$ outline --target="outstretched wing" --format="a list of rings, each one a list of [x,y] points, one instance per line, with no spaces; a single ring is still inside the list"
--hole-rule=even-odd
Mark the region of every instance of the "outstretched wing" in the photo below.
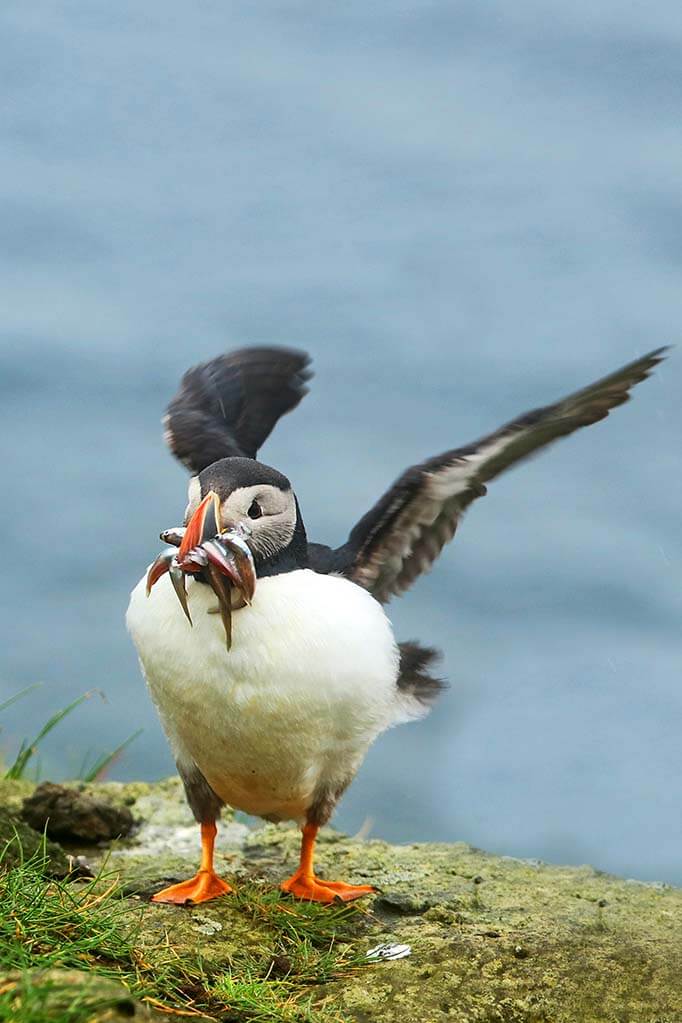
[[[307,383],[311,376],[309,356],[303,352],[284,348],[255,347],[233,351],[194,367],[184,374],[178,392],[169,405],[164,421],[166,443],[174,455],[195,475],[218,459],[231,456],[244,456],[254,458],[279,418],[296,407],[308,390]]]
[[[428,571],[443,547],[454,535],[460,519],[471,502],[486,493],[485,484],[505,470],[560,437],[605,418],[611,409],[627,401],[632,387],[645,379],[662,359],[667,348],[659,348],[607,377],[553,404],[524,414],[488,436],[466,447],[445,452],[407,470],[354,527],[346,544],[334,553],[334,568],[364,587],[383,603],[405,591],[420,573]]]

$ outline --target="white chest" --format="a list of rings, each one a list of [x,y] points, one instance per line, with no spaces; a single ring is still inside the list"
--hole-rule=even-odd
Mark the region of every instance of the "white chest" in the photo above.
[[[398,655],[391,627],[380,605],[365,591],[344,579],[301,570],[259,580],[253,604],[233,613],[233,647],[227,652],[220,617],[207,611],[217,604],[210,587],[189,580],[188,601],[195,627],[186,621],[167,577],[161,579],[146,599],[142,580],[132,593],[127,620],[149,686],[177,758],[194,761],[222,800],[251,813],[300,819],[319,786],[341,784],[353,774],[372,740],[401,715],[396,686]]]

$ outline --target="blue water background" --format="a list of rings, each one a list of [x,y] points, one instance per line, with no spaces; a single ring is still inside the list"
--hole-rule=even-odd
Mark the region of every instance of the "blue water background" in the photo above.
[[[317,4],[290,2],[6,2],[2,3],[0,353],[3,569],[0,679],[4,696],[38,680],[43,686],[1,716],[5,757],[53,711],[93,686],[104,691],[67,719],[42,750],[42,770],[53,777],[74,775],[86,753],[104,751],[144,727],[112,776],[157,778],[173,765],[122,622],[129,591],[158,548],[158,529],[178,521],[185,504],[186,475],[162,447],[159,417],[184,368],[234,345],[277,342],[309,349],[318,375],[303,406],[280,425],[262,456],[292,477],[312,538],[336,543],[406,464],[476,437],[521,411],[556,398],[660,344],[680,341],[682,317],[682,10],[679,3],[424,2]],[[338,812],[337,825],[352,832],[371,817],[373,834],[395,840],[462,839],[500,853],[595,865],[634,877],[682,882],[681,477],[680,349],[626,408],[491,485],[489,497],[477,503],[433,572],[389,608],[398,635],[440,646],[451,688],[428,721],[392,731],[377,743]]]

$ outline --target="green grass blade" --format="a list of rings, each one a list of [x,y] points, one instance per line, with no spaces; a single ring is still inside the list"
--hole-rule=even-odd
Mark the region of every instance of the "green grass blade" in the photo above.
[[[93,782],[101,779],[101,777],[112,764],[131,743],[142,734],[144,729],[140,728],[130,736],[110,753],[103,754],[87,772],[84,771],[81,775],[82,780],[89,782]]]
[[[16,693],[7,700],[0,704],[0,712],[2,712],[20,699],[25,695],[34,690],[41,687],[42,683],[34,683]]]
[[[16,780],[22,778],[30,761],[35,754],[39,742],[49,734],[63,719],[92,695],[91,691],[82,695],[64,708],[54,714],[46,723],[30,743],[23,742],[16,759],[5,774],[6,779]]]

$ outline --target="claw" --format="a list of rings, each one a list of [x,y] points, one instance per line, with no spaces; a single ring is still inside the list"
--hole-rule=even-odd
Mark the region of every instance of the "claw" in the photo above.
[[[170,570],[170,566],[175,556],[174,551],[165,551],[159,554],[148,570],[146,582],[146,594],[148,598],[152,588],[161,576]]]
[[[232,616],[230,587],[226,582],[224,577],[212,561],[209,561],[208,570],[212,587],[219,601],[219,609],[226,636],[226,644],[228,651],[231,649],[232,639]]]
[[[170,578],[176,594],[184,612],[190,624],[193,625],[189,610],[187,598],[185,574],[179,566],[175,557],[172,559],[169,570]]]

